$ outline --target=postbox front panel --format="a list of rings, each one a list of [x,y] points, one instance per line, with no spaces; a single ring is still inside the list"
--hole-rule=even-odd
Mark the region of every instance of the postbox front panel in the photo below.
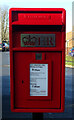
[[[41,9],[37,9],[34,14],[32,9],[31,8],[32,14],[26,12],[31,12],[26,10],[28,10],[29,9],[24,9],[20,11],[20,9],[14,10],[16,9],[11,9],[10,12],[10,61],[10,65],[11,85],[11,108],[13,112],[62,112],[64,109],[64,103],[65,83],[65,17],[63,20],[62,14],[64,17],[65,11],[66,10],[61,9],[57,11],[57,9],[43,9],[44,13],[37,14],[38,10],[41,12]],[[42,25],[41,22],[42,18],[43,20]],[[37,17],[37,22],[35,17]],[[58,20],[60,21],[58,23],[57,19]],[[49,13],[45,13],[49,11]],[[55,20],[54,22],[54,18],[56,18]],[[49,19],[50,23],[48,23]],[[45,19],[47,19],[47,23],[46,20]]]
[[[14,52],[14,85],[15,90],[14,92],[15,100],[14,98],[15,107],[18,108],[57,108],[55,109],[60,108],[60,92],[61,76],[61,52],[42,52],[39,53],[39,52]],[[45,60],[33,60],[35,57],[37,53],[40,54],[44,54],[45,58],[46,56]],[[30,81],[30,76],[32,80]],[[46,77],[48,78],[45,78]],[[41,88],[43,89],[40,89]]]

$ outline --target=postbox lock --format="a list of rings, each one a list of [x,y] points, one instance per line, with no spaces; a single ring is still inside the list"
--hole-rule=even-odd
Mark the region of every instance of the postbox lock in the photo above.
[[[22,85],[24,82],[24,80],[22,80]]]
[[[42,53],[36,53],[36,60],[42,60]]]

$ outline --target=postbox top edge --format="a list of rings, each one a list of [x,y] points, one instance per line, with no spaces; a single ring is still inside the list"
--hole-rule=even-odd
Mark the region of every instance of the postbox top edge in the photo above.
[[[20,12],[21,11],[56,11],[61,12],[65,12],[67,11],[63,8],[10,8],[9,11],[11,12],[16,11]]]

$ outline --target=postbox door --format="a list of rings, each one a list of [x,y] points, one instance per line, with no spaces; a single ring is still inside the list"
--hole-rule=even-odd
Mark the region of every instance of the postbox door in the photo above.
[[[24,52],[20,52],[14,51],[14,55],[13,53],[14,59],[14,91],[14,102],[15,108],[21,108],[19,109],[26,108],[51,108],[49,109],[56,108],[56,109],[60,108],[60,98],[61,92],[60,88],[61,82],[61,54],[63,53],[59,52],[28,52],[30,51]],[[36,82],[34,80],[34,83],[37,83],[38,83],[40,88],[42,84],[44,87],[45,87],[44,89],[46,93],[43,93],[43,95],[39,93],[35,93],[38,92],[39,88],[32,89],[30,83],[31,85],[30,78],[35,80],[30,73],[31,73],[31,68],[29,67],[35,68],[36,64],[37,65],[36,69],[39,65],[40,70],[41,64],[42,66],[42,72],[47,72],[44,74],[48,77],[46,78],[45,79],[46,82],[41,81],[43,82],[41,84],[40,78],[39,80],[37,74],[39,75],[38,71],[33,72],[34,76],[38,79],[37,80]],[[37,59],[37,54],[41,54],[41,57]],[[43,77],[38,76],[41,78],[44,78],[44,76]],[[33,87],[37,87],[39,86],[35,86]],[[40,82],[37,82],[38,80]],[[33,83],[33,81],[31,82]],[[36,97],[35,95],[36,94]]]

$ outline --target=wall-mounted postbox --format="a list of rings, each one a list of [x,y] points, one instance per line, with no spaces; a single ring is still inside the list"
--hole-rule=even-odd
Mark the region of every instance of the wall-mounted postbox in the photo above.
[[[65,38],[66,18],[66,13],[64,9],[60,8],[53,8],[55,9],[49,8],[21,8],[11,8],[9,14],[9,19],[10,39],[10,65],[11,95],[11,110],[14,112],[63,112],[64,110],[65,89]]]

